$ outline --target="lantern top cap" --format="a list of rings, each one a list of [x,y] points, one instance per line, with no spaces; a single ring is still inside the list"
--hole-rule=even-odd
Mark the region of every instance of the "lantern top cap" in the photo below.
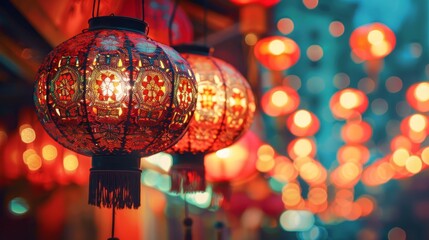
[[[137,32],[142,33],[146,35],[149,30],[148,24],[145,22],[139,19],[120,16],[115,16],[106,16],[96,17],[89,19],[88,24],[89,22],[89,30],[111,29],[125,30]]]
[[[188,53],[197,54],[201,55],[208,56],[212,54],[214,49],[210,47],[204,45],[200,45],[183,44],[179,45],[176,45],[172,47],[178,52],[181,53]]]

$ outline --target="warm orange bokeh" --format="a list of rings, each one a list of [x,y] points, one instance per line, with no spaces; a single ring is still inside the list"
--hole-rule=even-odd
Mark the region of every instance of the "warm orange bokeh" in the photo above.
[[[337,154],[337,158],[340,164],[346,163],[347,162],[351,162],[359,164],[364,164],[369,160],[370,154],[369,150],[366,146],[357,144],[348,144],[343,146],[339,149]]]
[[[341,132],[342,139],[347,143],[354,144],[361,144],[366,142],[371,138],[372,134],[372,127],[367,122],[363,121],[352,121],[347,123],[342,127]]]
[[[311,136],[315,134],[319,129],[320,125],[320,123],[316,115],[306,110],[298,110],[289,116],[286,124],[291,133],[296,136],[300,137]]]
[[[255,46],[254,51],[255,56],[260,63],[267,68],[271,70],[280,71],[285,70],[296,64],[300,56],[300,50],[298,45],[291,39],[286,37],[276,36],[260,39]]]
[[[380,59],[386,57],[394,49],[396,42],[396,38],[394,33],[386,26],[380,23],[372,23],[356,28],[352,33],[350,39],[350,45],[352,49],[353,54],[357,56],[360,60],[371,60]]]
[[[254,174],[256,170],[256,152],[260,144],[260,141],[256,135],[249,130],[239,141],[228,147],[207,155],[205,157],[204,162],[207,180],[213,182],[236,181],[244,180]]]
[[[419,82],[421,83],[417,83],[410,86],[406,93],[406,98],[411,107],[420,112],[428,112],[429,110],[429,82]]]
[[[360,116],[368,107],[368,99],[364,92],[360,91],[361,90],[351,88],[347,88],[339,91],[335,93],[332,97],[330,101],[330,107],[334,117],[341,119],[348,119]]]
[[[262,109],[267,115],[275,117],[275,116],[279,116],[288,114],[296,110],[300,102],[299,94],[293,89],[289,87],[284,86],[280,86],[272,89],[267,92],[262,96],[261,103]]]

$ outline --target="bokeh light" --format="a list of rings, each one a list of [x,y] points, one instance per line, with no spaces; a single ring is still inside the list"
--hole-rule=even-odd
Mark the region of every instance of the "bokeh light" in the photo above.
[[[286,35],[291,33],[294,29],[294,22],[289,18],[281,18],[277,23],[277,28],[281,33]]]
[[[295,110],[298,106],[300,101],[299,97],[297,93],[294,89],[288,87],[282,86],[280,87],[276,87],[270,90],[263,95],[261,101],[262,110],[268,115],[273,117],[288,114]]]
[[[312,45],[308,47],[306,53],[308,58],[312,61],[318,61],[322,58],[324,53],[322,47],[318,45]]]
[[[259,40],[255,46],[254,53],[256,58],[262,65],[271,70],[279,71],[288,69],[295,64],[298,60],[300,56],[300,50],[298,45],[292,39],[285,37],[275,36],[264,38]]]
[[[372,23],[357,28],[353,31],[350,37],[350,45],[354,54],[358,57],[363,60],[371,60],[383,58],[389,54],[394,49],[396,42],[396,38],[394,33],[388,27],[383,24],[379,23]]]
[[[307,211],[297,210],[288,210],[284,212],[283,212],[280,217],[280,224],[283,229],[287,231],[295,231],[293,232],[302,231],[306,231],[312,228],[314,224],[315,221],[314,216],[311,212]]]
[[[335,37],[339,37],[343,35],[345,28],[343,23],[339,21],[334,21],[330,23],[329,27],[329,31],[331,35]]]
[[[14,215],[18,216],[26,214],[29,210],[30,208],[27,202],[24,198],[18,197],[14,197],[9,203],[9,211]]]

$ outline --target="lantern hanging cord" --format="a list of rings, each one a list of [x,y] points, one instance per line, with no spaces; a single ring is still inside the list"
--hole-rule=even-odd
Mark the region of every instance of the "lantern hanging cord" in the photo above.
[[[92,18],[100,16],[99,15],[100,5],[100,1],[102,0],[95,0],[93,1],[92,14]],[[97,7],[95,6],[97,5]],[[97,4],[96,3],[97,1]],[[95,10],[96,9],[98,10]]]
[[[207,0],[204,0],[204,5],[203,22],[203,35],[204,45],[207,46]]]
[[[174,4],[170,19],[169,20],[168,30],[169,36],[169,45],[171,46],[173,43],[172,29],[175,16],[180,0],[176,0]]]
[[[185,214],[185,218],[188,218],[189,216],[189,211],[188,204],[186,198],[186,192],[184,195],[184,201],[185,207],[184,205]]]
[[[107,239],[110,240],[118,240],[118,238],[114,237],[115,233],[114,235],[115,231],[115,212],[116,204],[113,204],[112,209],[112,219],[111,234],[111,238]]]
[[[142,13],[142,21],[145,21],[145,1],[143,0],[141,2],[142,7],[141,5],[142,11],[141,9]]]

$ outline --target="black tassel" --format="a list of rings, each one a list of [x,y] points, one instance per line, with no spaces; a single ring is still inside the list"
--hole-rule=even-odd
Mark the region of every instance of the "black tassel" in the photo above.
[[[224,226],[223,222],[219,221],[218,220],[215,224],[216,234],[216,240],[223,240],[223,232]]]
[[[140,205],[140,185],[141,171],[139,168],[140,158],[133,156],[111,156],[105,157],[93,157],[93,166],[90,170],[89,193],[88,204],[96,206],[110,208],[114,207],[119,209],[128,208],[132,208],[137,209]]]
[[[173,159],[173,165],[170,170],[169,174],[171,178],[171,185],[170,192],[177,193],[187,193],[204,192],[206,188],[206,184],[204,164],[204,154],[199,154],[186,153],[175,155]]]
[[[193,220],[191,218],[187,217],[186,217],[183,222],[183,223],[185,227],[185,233],[184,240],[192,240],[192,228]]]

